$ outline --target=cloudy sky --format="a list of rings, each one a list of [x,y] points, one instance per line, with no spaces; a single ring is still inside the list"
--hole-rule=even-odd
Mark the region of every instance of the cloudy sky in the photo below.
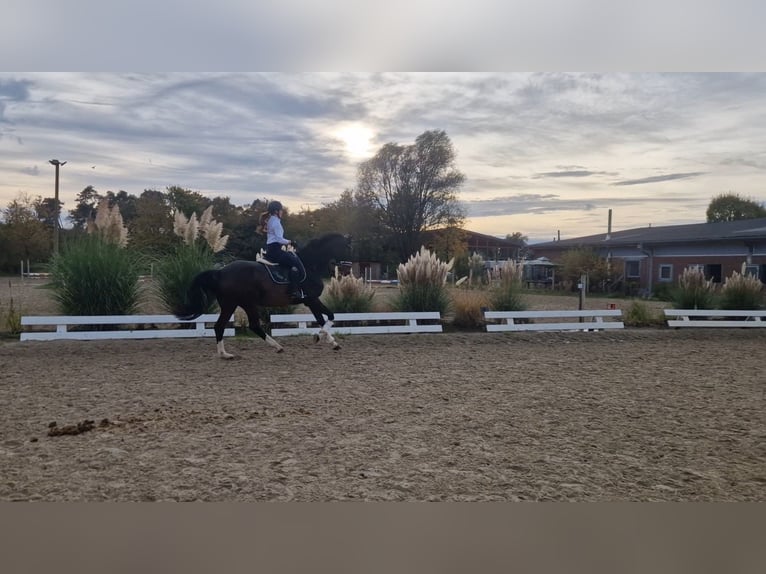
[[[705,209],[714,195],[731,192],[766,203],[766,74],[760,73],[327,73],[6,73],[0,73],[0,204],[3,208],[20,193],[52,198],[54,185],[53,158],[68,162],[61,169],[60,193],[65,209],[73,207],[76,194],[89,184],[101,192],[124,190],[132,194],[177,185],[211,196],[224,195],[240,206],[259,198],[278,198],[292,210],[321,207],[355,185],[357,165],[388,142],[409,144],[426,129],[445,130],[455,146],[458,167],[467,177],[459,196],[469,215],[468,229],[500,236],[520,230],[533,242],[605,232],[610,207],[615,229],[705,221]]]

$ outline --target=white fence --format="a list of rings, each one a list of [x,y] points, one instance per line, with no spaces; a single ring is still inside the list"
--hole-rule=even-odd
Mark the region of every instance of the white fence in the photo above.
[[[205,326],[216,322],[218,314],[205,314],[191,321],[182,321],[172,315],[126,315],[104,316],[25,316],[21,318],[21,326],[49,328],[45,330],[26,330],[21,333],[20,340],[55,340],[59,339],[80,340],[170,338],[210,337],[215,334],[213,329]],[[180,328],[164,329],[156,328],[157,325],[193,325],[195,328]],[[234,327],[227,327],[224,332],[224,336],[234,336]],[[77,330],[69,330],[70,327],[78,327]],[[78,329],[87,325],[88,329]],[[49,329],[55,326],[55,330]]]
[[[333,334],[368,334],[403,333],[442,332],[441,317],[439,312],[374,312],[372,313],[336,313],[332,329]],[[319,327],[313,315],[314,314],[281,314],[271,315],[270,320],[272,326],[271,333],[272,337],[316,333]],[[293,325],[288,327],[274,327],[278,324],[288,324]],[[425,325],[422,321],[429,321]]]
[[[751,328],[766,327],[766,310],[721,310],[679,309],[665,309],[664,313],[666,317],[668,326],[677,328],[686,327]],[[732,318],[742,318],[737,320]]]
[[[559,310],[537,311],[485,311],[484,315],[486,320],[502,320],[502,323],[489,323],[485,326],[488,332],[509,331],[587,330],[618,329],[624,328],[624,324],[620,319],[622,315],[622,311],[618,309],[612,310]],[[605,321],[604,318],[617,319]]]

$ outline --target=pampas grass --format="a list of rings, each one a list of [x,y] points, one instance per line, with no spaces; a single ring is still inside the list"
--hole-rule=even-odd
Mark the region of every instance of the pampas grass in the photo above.
[[[355,277],[351,274],[343,276],[339,274],[336,267],[335,276],[331,278],[323,293],[322,299],[326,306],[335,312],[350,313],[357,313],[368,312],[372,310],[375,290],[365,283],[363,279]]]
[[[89,234],[98,236],[103,242],[112,243],[120,247],[125,247],[128,243],[128,230],[123,221],[119,208],[116,204],[110,209],[108,199],[102,199],[98,205],[94,220],[89,220],[86,229]]]
[[[454,258],[446,263],[438,259],[436,255],[422,246],[420,252],[410,257],[407,262],[398,266],[397,271],[397,277],[399,281],[399,293],[392,303],[397,310],[414,312],[427,311],[438,311],[444,314],[448,310],[450,302],[446,286],[446,278],[454,263]]]
[[[503,262],[500,268],[500,278],[492,284],[490,295],[490,305],[493,310],[500,311],[518,311],[523,310],[527,307],[523,302],[521,294],[523,271],[523,263],[508,260]]]
[[[137,255],[123,248],[117,243],[106,240],[98,233],[87,235],[67,242],[66,248],[59,254],[54,255],[49,268],[51,276],[50,286],[53,291],[53,297],[62,313],[68,315],[125,315],[135,313],[139,303],[140,291],[138,282],[140,265]]]
[[[186,294],[194,276],[200,272],[213,267],[216,254],[224,249],[230,236],[222,236],[223,225],[215,220],[212,213],[212,204],[198,217],[194,212],[187,218],[178,210],[174,216],[174,232],[183,242],[171,253],[158,260],[155,266],[155,290],[164,308],[172,312],[185,300]],[[218,306],[214,299],[209,301],[205,313],[213,312]]]
[[[673,304],[676,309],[712,309],[714,306],[715,294],[715,286],[712,279],[706,280],[702,271],[697,268],[686,268],[679,278],[679,282],[678,286],[673,293]]]
[[[743,264],[742,273],[734,272],[731,277],[727,278],[721,291],[720,304],[720,309],[733,310],[753,310],[761,308],[764,299],[762,282],[756,277],[745,273],[745,268],[746,264]]]

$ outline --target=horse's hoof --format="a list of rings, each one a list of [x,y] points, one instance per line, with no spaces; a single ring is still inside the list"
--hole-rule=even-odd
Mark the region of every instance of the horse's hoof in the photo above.
[[[223,354],[219,355],[219,358],[223,359],[228,360],[234,359],[234,355],[230,354],[226,353],[228,354]]]
[[[275,352],[280,353],[282,353],[284,350],[284,348],[280,348]]]
[[[315,344],[319,342],[320,338],[318,334],[315,334],[314,337],[314,342]]]
[[[333,350],[337,351],[341,349],[341,347],[340,345],[336,343],[333,347]]]

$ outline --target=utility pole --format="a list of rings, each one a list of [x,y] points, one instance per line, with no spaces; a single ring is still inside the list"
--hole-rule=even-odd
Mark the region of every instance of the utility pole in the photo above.
[[[60,213],[59,192],[59,172],[60,166],[66,165],[66,161],[61,162],[57,159],[52,159],[48,162],[55,166],[55,203],[56,215],[54,225],[54,254],[58,254],[59,250]]]

